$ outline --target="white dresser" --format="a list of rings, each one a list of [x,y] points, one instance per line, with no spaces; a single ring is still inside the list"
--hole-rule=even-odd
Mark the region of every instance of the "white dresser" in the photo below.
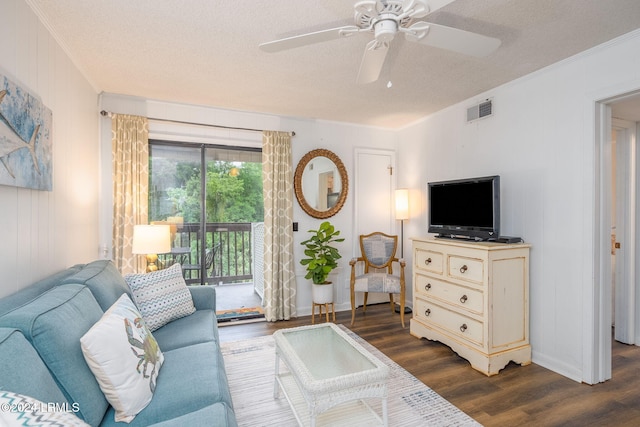
[[[495,375],[511,361],[524,365],[531,363],[531,348],[529,344],[529,279],[529,244],[506,244],[487,242],[471,242],[445,239],[413,238],[413,317],[410,324],[410,331],[413,336],[442,342],[471,363],[472,367],[488,375]]]

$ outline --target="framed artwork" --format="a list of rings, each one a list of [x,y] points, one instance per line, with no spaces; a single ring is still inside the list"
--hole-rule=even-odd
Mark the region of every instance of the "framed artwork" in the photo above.
[[[0,185],[7,185],[48,191],[52,191],[52,112],[38,98],[3,74],[0,74]]]

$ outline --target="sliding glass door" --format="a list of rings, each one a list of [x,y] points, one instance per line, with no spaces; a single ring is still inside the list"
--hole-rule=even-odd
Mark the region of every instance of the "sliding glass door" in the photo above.
[[[171,253],[159,255],[160,267],[165,268],[175,263],[181,263],[185,279],[189,280],[201,277],[201,260],[203,231],[202,224],[202,178],[201,169],[202,161],[201,148],[196,146],[178,145],[154,142],[150,144],[149,189],[149,224],[169,224],[171,228]]]
[[[254,266],[252,224],[263,222],[262,170],[260,150],[199,144],[174,143],[150,141],[150,175],[149,218],[150,222],[170,224],[172,229],[172,253],[160,255],[164,268],[176,262],[181,264],[187,284],[211,284],[234,283],[252,281]]]

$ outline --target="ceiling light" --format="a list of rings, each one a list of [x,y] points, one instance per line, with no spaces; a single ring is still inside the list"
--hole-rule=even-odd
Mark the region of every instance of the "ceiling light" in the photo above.
[[[392,83],[391,81],[388,81],[387,86],[386,84],[387,88],[391,88],[393,84]]]

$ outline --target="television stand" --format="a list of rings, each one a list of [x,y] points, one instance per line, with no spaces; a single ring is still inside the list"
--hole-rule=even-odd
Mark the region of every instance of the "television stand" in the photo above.
[[[504,244],[492,242],[465,242],[448,239],[413,238],[413,315],[410,321],[410,332],[412,336],[441,342],[469,361],[472,367],[488,376],[495,375],[511,361],[523,365],[531,364],[531,347],[529,341],[529,259],[530,244]]]

